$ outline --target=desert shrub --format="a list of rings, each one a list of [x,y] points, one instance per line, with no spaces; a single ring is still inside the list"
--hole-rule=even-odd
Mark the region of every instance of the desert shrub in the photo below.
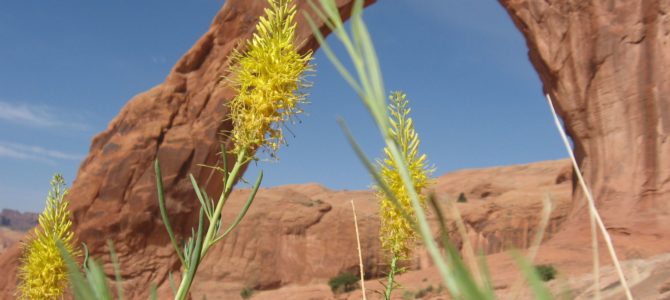
[[[458,203],[465,203],[467,202],[467,198],[463,192],[461,192],[458,197],[457,200]]]
[[[555,279],[555,277],[557,273],[557,271],[553,265],[549,264],[545,264],[541,265],[536,265],[535,267],[536,271],[541,279],[546,282]]]
[[[253,292],[253,289],[249,287],[246,287],[241,290],[240,295],[242,299],[248,299],[252,296]]]
[[[352,291],[358,288],[358,283],[360,279],[352,273],[348,272],[344,272],[330,279],[328,283],[330,287],[332,292],[336,294],[339,293]]]

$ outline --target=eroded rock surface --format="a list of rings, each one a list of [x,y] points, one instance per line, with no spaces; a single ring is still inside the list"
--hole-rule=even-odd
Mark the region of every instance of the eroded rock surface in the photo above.
[[[81,166],[70,193],[71,208],[74,216],[76,234],[82,242],[87,242],[93,256],[107,260],[106,240],[111,239],[117,246],[121,262],[125,261],[123,275],[130,298],[146,298],[149,282],[159,283],[161,296],[168,294],[169,287],[165,284],[168,272],[178,269],[178,262],[172,252],[159,215],[152,161],[157,158],[161,161],[164,176],[169,213],[174,221],[173,226],[183,234],[190,231],[199,208],[186,174],[191,173],[201,182],[206,182],[210,172],[197,164],[215,164],[220,144],[229,142],[219,134],[223,130],[231,130],[231,123],[225,121],[228,112],[224,104],[234,96],[231,89],[217,85],[219,77],[228,75],[230,52],[251,36],[259,17],[267,5],[267,1],[228,0],[215,18],[209,29],[176,64],[164,82],[131,99],[104,131],[93,139],[89,154]],[[13,298],[16,281],[15,275],[18,251],[10,249],[0,260],[0,265],[7,275],[0,278],[0,299]],[[300,52],[315,50],[318,45],[300,12],[298,18],[297,38]],[[353,0],[341,0],[336,3],[345,17],[350,13]],[[206,187],[212,194],[218,194],[220,180],[215,175]],[[299,0],[299,10],[308,9],[307,1]],[[326,29],[321,22],[317,22],[325,33]]]
[[[527,40],[530,58],[544,85],[544,90],[553,97],[557,111],[565,122],[569,134],[573,138],[579,163],[596,199],[606,224],[624,250],[623,255],[632,258],[670,250],[670,244],[658,244],[668,236],[670,225],[670,139],[670,99],[670,2],[662,0],[620,1],[599,0],[595,1],[567,0],[499,0]],[[566,232],[566,237],[587,230],[584,195],[576,187],[574,205],[573,232]]]

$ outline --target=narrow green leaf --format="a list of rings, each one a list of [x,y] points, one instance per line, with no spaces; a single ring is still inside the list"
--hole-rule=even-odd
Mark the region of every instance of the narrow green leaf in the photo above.
[[[74,295],[75,299],[80,300],[95,299],[95,295],[93,291],[89,286],[86,279],[79,269],[79,267],[76,263],[73,258],[68,252],[61,241],[57,241],[57,246],[60,252],[61,256],[65,262],[68,270],[70,284]]]
[[[549,300],[553,299],[551,294],[544,284],[536,270],[522,255],[515,251],[512,251],[511,254],[514,258],[517,264],[522,271],[526,278],[535,296],[535,299],[542,300]]]
[[[360,160],[366,168],[373,178],[378,185],[395,206],[404,218],[409,222],[412,227],[416,228],[417,224],[416,223],[403,208],[395,195],[385,183],[374,166],[367,157],[363,151],[353,137],[345,122],[342,118],[338,117],[337,120],[338,123],[342,129],[350,145],[353,149]]]
[[[330,46],[325,40],[325,38],[316,25],[311,16],[306,13],[304,13],[305,18],[312,30],[315,37],[320,44],[321,48],[338,71],[345,80],[352,88],[359,95],[363,95],[364,92],[353,77],[334,53]]]
[[[173,293],[173,295],[175,295],[177,294],[177,290],[172,271],[170,271],[168,277],[169,285]]]
[[[192,174],[189,174],[189,177],[196,194],[197,197],[202,206],[207,217],[210,222],[212,221],[212,215],[211,210],[209,206],[208,201],[203,197],[201,189],[196,180]]]
[[[158,159],[154,160],[154,167],[156,175],[157,193],[158,193],[159,207],[162,220],[167,231],[172,245],[176,252],[178,257],[184,267],[186,264],[183,254],[180,250],[171,226],[168,215],[165,203],[164,192],[161,171]]]
[[[190,259],[190,264],[186,276],[186,281],[185,290],[187,291],[189,290],[196,272],[200,263],[202,247],[204,238],[204,212],[201,207],[199,218],[197,235],[196,236],[195,246],[191,254]]]
[[[254,200],[263,178],[263,171],[261,170],[258,177],[244,206],[232,224],[219,236],[211,243],[213,244],[224,238],[226,236],[239,224],[244,217],[251,205]]]
[[[112,300],[112,296],[107,284],[106,276],[102,268],[95,260],[91,259],[89,262],[88,267],[90,271],[86,273],[89,286],[93,291],[95,295],[94,299],[105,300]]]
[[[117,290],[117,299],[119,300],[123,300],[124,298],[122,279],[120,269],[120,265],[114,248],[113,243],[109,238],[107,241],[107,243],[110,253],[110,255],[114,270],[115,274],[115,278]]]
[[[152,282],[150,285],[150,292],[149,299],[152,300],[157,300],[157,288],[156,284]]]

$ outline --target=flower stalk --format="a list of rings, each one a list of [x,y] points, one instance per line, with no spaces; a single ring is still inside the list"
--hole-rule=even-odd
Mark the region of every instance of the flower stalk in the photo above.
[[[64,180],[60,174],[56,174],[51,181],[51,189],[48,194],[45,210],[39,215],[40,227],[35,229],[34,233],[23,246],[23,252],[19,269],[19,278],[20,282],[18,289],[20,299],[61,299],[67,287],[68,270],[66,264],[61,255],[57,243],[62,243],[64,249],[69,255],[77,257],[78,253],[74,245],[74,234],[71,230],[72,224],[68,208],[69,203],[65,198],[67,191]]]
[[[380,186],[376,187],[378,200],[380,198],[380,238],[382,246],[391,256],[390,270],[384,299],[390,299],[393,288],[394,276],[401,271],[397,266],[397,262],[409,259],[417,239],[417,235],[413,225],[416,221],[416,213],[412,206],[412,201],[403,182],[398,165],[391,154],[391,150],[388,145],[384,150],[386,157],[377,162],[383,183],[388,187],[395,197],[398,205],[384,192]],[[419,137],[414,128],[412,118],[408,117],[410,113],[409,101],[404,93],[397,91],[389,95],[388,116],[390,137],[401,152],[404,161],[407,165],[412,185],[419,196],[419,202],[423,208],[425,204],[425,196],[420,193],[430,184],[429,177],[434,170],[426,166],[426,154],[419,154],[418,148],[420,143]],[[406,212],[409,218],[403,216],[402,211]]]
[[[223,189],[217,201],[213,201],[191,174],[191,181],[201,206],[197,232],[185,243],[183,252],[179,247],[168,218],[159,163],[155,162],[159,204],[162,218],[178,257],[182,263],[184,274],[178,288],[174,291],[176,300],[186,299],[198,268],[199,264],[213,246],[228,235],[242,220],[253,201],[262,181],[263,175],[261,171],[244,206],[237,217],[227,229],[221,232],[221,216],[223,208],[241,174],[242,167],[252,160],[258,160],[255,154],[258,149],[266,150],[271,157],[276,159],[276,153],[281,144],[285,144],[282,129],[296,115],[302,112],[298,105],[306,103],[306,95],[300,90],[310,85],[304,80],[304,73],[312,70],[311,64],[312,52],[300,55],[294,45],[294,38],[296,25],[294,21],[296,10],[295,5],[289,5],[290,0],[269,0],[269,6],[259,21],[252,39],[248,41],[244,52],[233,51],[231,71],[233,75],[227,82],[236,92],[236,96],[229,102],[230,116],[233,126],[230,136],[235,143],[231,152],[236,155],[236,161],[230,170],[227,165],[226,148],[222,147],[223,168],[216,166],[211,168],[222,173]]]

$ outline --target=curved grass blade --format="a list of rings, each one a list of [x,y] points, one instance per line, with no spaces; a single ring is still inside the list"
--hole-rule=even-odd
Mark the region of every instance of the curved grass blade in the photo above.
[[[110,255],[114,269],[117,292],[117,299],[119,300],[123,300],[124,298],[122,279],[120,270],[120,266],[118,260],[112,241],[108,239],[107,242],[108,247],[110,252]]]
[[[65,262],[68,269],[70,283],[75,299],[95,299],[95,295],[93,291],[87,282],[85,277],[81,272],[78,265],[76,263],[73,258],[68,252],[61,241],[57,241],[57,246],[60,252],[61,256]],[[85,253],[88,253],[87,249]]]
[[[156,175],[157,192],[158,194],[159,206],[161,217],[168,233],[171,243],[177,254],[177,255],[183,266],[187,265],[186,264],[184,257],[180,249],[177,242],[171,225],[169,219],[165,203],[164,193],[161,170],[158,159],[154,160],[154,167]]]
[[[188,174],[193,187],[196,193],[196,195],[200,203],[203,208],[206,215],[209,221],[212,222],[212,209],[209,205],[209,201],[203,197],[203,191],[198,184],[196,180],[192,174]]]
[[[101,266],[94,260],[89,260],[88,267],[90,271],[86,273],[87,277],[88,283],[96,296],[92,299],[107,300],[112,300],[112,295],[107,284],[107,278]]]
[[[386,195],[394,204],[403,217],[410,223],[412,227],[416,228],[416,223],[403,208],[398,200],[390,189],[385,183],[377,171],[374,165],[370,161],[367,157],[354,138],[348,127],[345,122],[342,118],[338,117],[337,120],[338,123],[342,129],[349,143],[355,152],[359,159],[363,164],[371,175],[375,181],[382,189]]]
[[[213,244],[224,238],[226,236],[239,224],[247,212],[254,200],[263,178],[263,171],[261,170],[258,177],[244,206],[232,224],[219,236],[210,244]]]
[[[516,251],[512,251],[511,253],[513,257],[528,281],[529,285],[535,296],[535,299],[540,300],[549,300],[553,299],[551,294],[544,284],[536,270],[525,258]]]

